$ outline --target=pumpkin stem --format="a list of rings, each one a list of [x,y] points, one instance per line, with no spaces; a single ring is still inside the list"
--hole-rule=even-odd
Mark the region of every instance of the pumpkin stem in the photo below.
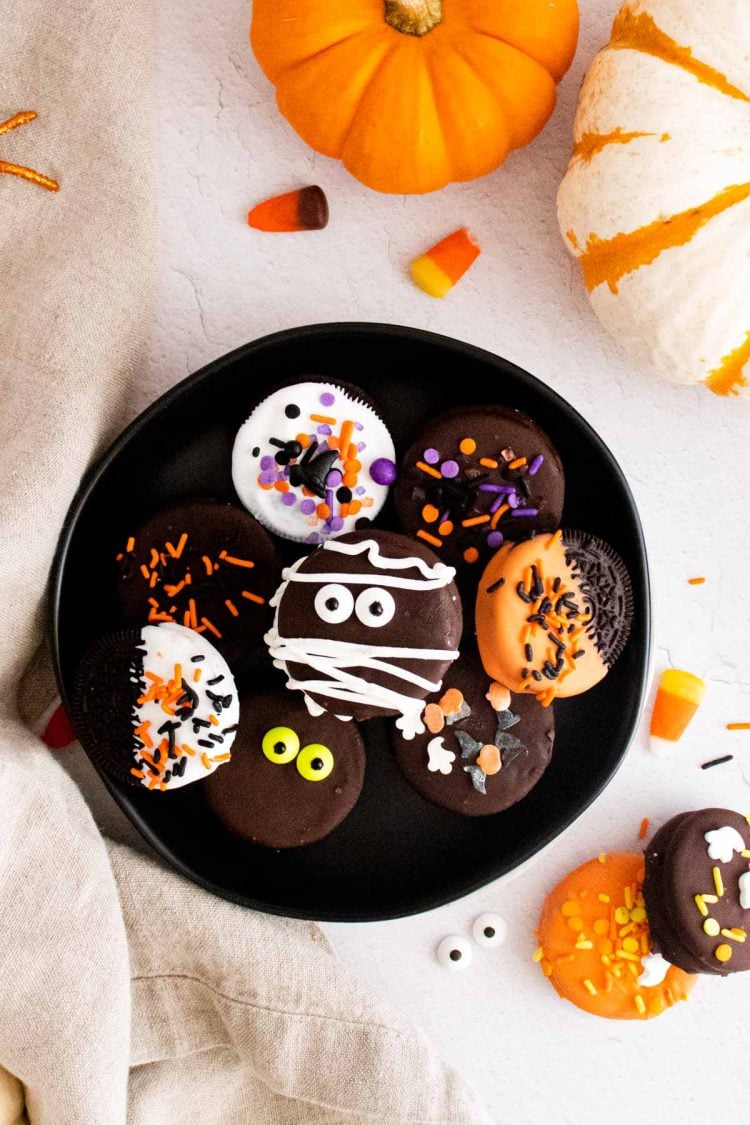
[[[396,30],[403,33],[422,37],[442,22],[442,0],[385,0],[385,21]]]

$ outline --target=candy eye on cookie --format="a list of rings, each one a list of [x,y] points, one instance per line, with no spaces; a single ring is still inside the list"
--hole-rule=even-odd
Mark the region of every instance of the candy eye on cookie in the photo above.
[[[369,587],[357,596],[355,607],[355,612],[358,619],[365,626],[371,628],[379,628],[388,624],[395,616],[396,604],[392,595],[388,590],[377,587]]]
[[[278,726],[268,730],[263,737],[261,745],[264,756],[276,765],[286,765],[296,760],[296,766],[299,773],[305,780],[313,782],[322,781],[332,773],[334,766],[334,755],[328,747],[320,743],[311,743],[301,748],[300,737],[291,727]]]
[[[353,594],[346,586],[338,583],[329,583],[321,588],[316,595],[314,601],[314,608],[319,618],[329,624],[342,624],[350,618],[355,606]]]

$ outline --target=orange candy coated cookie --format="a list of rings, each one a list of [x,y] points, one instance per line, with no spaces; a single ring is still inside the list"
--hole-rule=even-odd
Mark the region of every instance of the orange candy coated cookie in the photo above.
[[[650,931],[643,900],[644,858],[642,854],[602,854],[566,876],[548,896],[544,905],[537,933],[539,944],[535,957],[559,995],[589,1013],[611,1019],[649,1019],[660,1014],[679,1000],[686,1000],[696,978],[673,966],[669,967],[663,980],[650,988],[638,983],[645,967],[643,960],[650,950]]]

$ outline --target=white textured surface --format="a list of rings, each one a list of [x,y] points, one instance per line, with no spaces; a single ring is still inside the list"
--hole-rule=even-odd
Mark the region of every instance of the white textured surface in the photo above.
[[[355,319],[406,323],[456,336],[504,355],[553,385],[592,421],[627,471],[645,522],[655,588],[657,668],[672,662],[709,677],[708,698],[673,760],[659,762],[649,755],[642,731],[617,778],[591,810],[524,873],[433,914],[393,923],[325,929],[343,961],[410,1012],[483,1093],[498,1122],[535,1123],[711,1122],[743,1119],[750,1095],[747,1037],[750,979],[703,980],[691,1001],[647,1025],[598,1022],[558,1000],[531,960],[534,923],[545,891],[570,868],[597,851],[633,848],[643,815],[656,826],[678,810],[716,803],[750,812],[750,735],[725,732],[725,721],[750,719],[750,617],[747,439],[750,415],[746,404],[718,400],[700,389],[671,387],[634,368],[600,329],[556,228],[555,193],[567,162],[576,94],[586,64],[608,35],[616,0],[586,0],[578,57],[562,86],[558,112],[540,140],[489,178],[426,199],[379,197],[357,184],[338,165],[309,151],[275,111],[273,92],[249,53],[247,3],[161,0],[158,25],[156,110],[159,122],[162,231],[160,282],[149,359],[134,411],[189,372],[249,339],[289,326],[326,320]],[[414,290],[405,271],[411,257],[461,223],[475,230],[485,251],[471,272],[443,304]],[[332,222],[324,232],[293,236],[256,234],[243,225],[248,206],[271,193],[318,181],[329,195]],[[496,910],[509,921],[509,939],[500,950],[479,951],[468,973],[448,974],[433,961],[433,948],[446,933],[470,933],[471,921],[483,910]],[[704,773],[698,763],[731,751],[735,762]],[[704,574],[706,586],[689,587],[687,577]]]

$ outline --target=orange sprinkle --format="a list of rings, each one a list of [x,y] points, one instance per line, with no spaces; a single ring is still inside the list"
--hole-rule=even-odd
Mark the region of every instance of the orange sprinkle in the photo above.
[[[492,516],[490,525],[492,529],[496,528],[499,521],[506,512],[510,510],[510,506],[507,503],[500,506]]]
[[[508,467],[510,470],[519,468],[527,464],[527,457],[519,457],[509,463]]]
[[[208,556],[204,555],[202,559],[207,575],[212,575],[214,569],[213,564],[211,560]]]
[[[494,469],[498,468],[498,463],[496,460],[489,458],[481,458],[479,462],[480,465],[487,468]]]
[[[132,535],[127,540],[125,549],[128,554],[133,551],[135,546],[135,539]]]
[[[453,524],[450,520],[446,520],[441,523],[438,528],[439,534],[445,537],[449,536],[453,532],[454,528]]]
[[[156,586],[158,579],[158,575],[156,571],[153,571],[149,582],[149,586],[152,590]]]
[[[650,821],[648,817],[644,817],[641,823],[639,831],[639,839],[644,839],[647,833],[649,827]]]
[[[316,507],[316,513],[321,520],[327,520],[331,515],[331,511],[329,505],[321,501]]]
[[[470,547],[465,550],[463,556],[464,559],[467,563],[472,564],[476,562],[479,558],[479,554],[478,550],[474,547]]]
[[[201,620],[201,624],[207,629],[211,632],[219,639],[221,639],[222,635],[220,631],[206,618],[202,616]]]
[[[356,472],[346,472],[342,478],[342,482],[345,486],[349,488],[353,488],[356,486],[358,478],[357,477]]]
[[[437,479],[442,481],[442,476],[440,472],[424,462],[418,461],[415,466],[420,469],[420,470]]]
[[[144,771],[138,770],[134,768],[131,768],[130,773],[134,776],[140,779],[144,779],[145,775]]]
[[[296,440],[303,448],[307,448],[310,444],[311,440],[309,435],[305,433],[300,433],[296,435]]]
[[[232,754],[228,753],[224,753],[219,755],[216,755],[211,759],[213,763],[221,763],[230,760]]]
[[[225,562],[239,567],[252,568],[254,567],[254,562],[224,554],[222,556]]]
[[[195,756],[196,752],[192,747],[187,744],[183,743],[180,748],[182,752],[189,756]]]
[[[167,550],[171,557],[176,558],[177,554],[176,549],[170,541],[165,541],[165,545]]]
[[[289,491],[289,483],[285,480],[277,480],[274,484],[274,489],[279,492],[284,493]]]
[[[202,674],[202,670],[200,668],[196,668],[194,672],[193,679],[195,683],[199,682],[201,678]]]
[[[433,734],[439,734],[443,729],[445,725],[445,717],[443,712],[439,705],[434,703],[428,703],[424,709],[423,718],[428,731]]]
[[[196,604],[195,600],[191,598],[189,601],[189,606],[191,626],[194,628],[197,628],[197,621]]]
[[[354,430],[354,422],[351,420],[345,420],[342,425],[339,443],[339,447],[342,453],[348,452],[349,447],[351,443]]]
[[[258,604],[265,604],[265,599],[257,595],[245,590],[240,593],[242,597]]]
[[[460,442],[459,447],[461,453],[468,456],[472,455],[476,450],[476,442],[473,438],[467,437]]]
[[[738,730],[750,730],[750,722],[735,722],[731,723],[726,723],[726,729],[731,731]]]
[[[468,528],[480,525],[490,521],[490,516],[486,514],[462,521],[462,526]]]
[[[183,552],[188,539],[188,535],[185,531],[181,536],[176,549],[175,556],[176,558],[180,558],[180,557]]]
[[[548,541],[546,549],[550,549],[554,545],[561,541],[562,537],[562,530],[558,529],[552,536],[550,540]]]
[[[331,425],[336,425],[336,418],[329,416],[325,416],[317,414],[311,414],[310,417],[311,420],[317,423]]]
[[[144,578],[148,581],[151,576],[151,574],[148,568],[145,564],[142,564],[140,568],[142,574]]]
[[[433,505],[427,503],[422,510],[422,517],[426,523],[433,523],[439,518],[439,510]]]
[[[688,584],[693,585],[699,585],[704,584],[706,580],[705,577],[695,577],[688,579]]]
[[[351,501],[347,507],[350,515],[355,515],[359,513],[363,504],[357,499]]]
[[[212,713],[209,716],[209,722],[214,726],[220,726],[219,721],[217,717]]]
[[[230,599],[226,599],[225,604],[229,610],[232,615],[236,617],[239,616],[239,612],[236,607]]]
[[[417,537],[422,539],[431,545],[437,547],[442,547],[442,541],[439,539],[420,529],[417,533]]]
[[[151,552],[151,556],[149,564],[152,569],[158,565],[159,561],[159,553],[156,548],[152,547]]]
[[[172,598],[178,595],[187,583],[183,579],[178,585],[169,585],[165,584],[164,589],[168,597]]]
[[[201,762],[206,770],[211,770],[211,762],[207,753],[203,752],[201,755]]]

